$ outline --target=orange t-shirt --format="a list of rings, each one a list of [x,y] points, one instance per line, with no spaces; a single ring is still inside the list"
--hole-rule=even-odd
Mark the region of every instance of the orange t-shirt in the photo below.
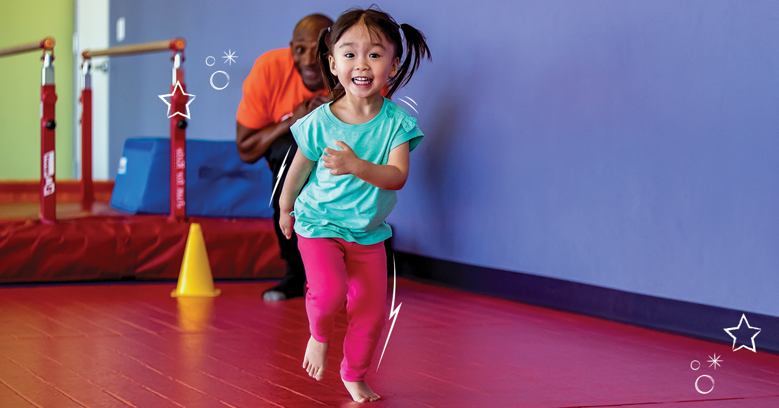
[[[291,114],[294,110],[303,100],[312,98],[316,95],[328,95],[325,90],[313,92],[306,88],[299,73],[295,68],[290,48],[283,48],[265,52],[257,59],[250,73],[243,84],[243,97],[239,105],[237,113],[237,121],[245,127],[253,129],[260,129],[272,123],[278,123],[286,116]]]

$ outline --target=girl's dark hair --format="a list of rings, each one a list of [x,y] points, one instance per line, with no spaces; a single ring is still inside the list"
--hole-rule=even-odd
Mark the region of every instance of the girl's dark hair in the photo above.
[[[340,99],[344,94],[345,90],[336,77],[331,73],[328,58],[330,51],[345,32],[351,27],[361,23],[365,25],[372,36],[382,36],[395,46],[396,56],[402,61],[396,75],[388,80],[388,91],[386,97],[390,99],[396,90],[407,84],[419,66],[421,58],[426,57],[431,60],[431,55],[422,32],[407,24],[398,25],[392,17],[381,10],[374,4],[367,9],[353,8],[342,13],[330,29],[324,29],[320,32],[318,45],[317,56],[324,78],[325,87],[334,101]],[[407,50],[405,60],[403,60],[404,47],[401,39],[400,30],[403,31]]]

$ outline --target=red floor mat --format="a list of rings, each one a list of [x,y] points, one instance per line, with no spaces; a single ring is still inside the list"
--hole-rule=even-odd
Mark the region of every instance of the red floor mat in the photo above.
[[[396,302],[403,303],[378,372],[376,367],[390,327],[388,319],[365,381],[384,399],[365,405],[351,403],[338,374],[346,323],[344,312],[337,316],[324,379],[318,382],[308,377],[300,365],[309,333],[303,298],[282,302],[263,302],[260,294],[274,283],[216,283],[222,294],[215,298],[170,298],[175,283],[139,284],[46,285],[35,287],[0,287],[0,407],[354,407],[443,408],[490,407],[556,407],[711,408],[721,407],[766,408],[779,406],[779,356],[746,350],[732,351],[731,347],[578,315],[450,290],[398,279]],[[695,390],[696,378],[705,374],[716,381],[708,395]],[[706,361],[716,353],[722,364],[715,368]],[[698,382],[702,391],[709,391],[711,384],[706,377]],[[689,368],[693,359],[702,362],[698,371]],[[392,285],[390,280],[387,300],[389,313]]]

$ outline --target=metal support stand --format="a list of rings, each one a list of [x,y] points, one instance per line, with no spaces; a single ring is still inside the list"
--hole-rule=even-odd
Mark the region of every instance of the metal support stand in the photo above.
[[[184,69],[181,65],[184,57],[181,52],[175,51],[173,58],[172,82],[171,89],[172,94],[171,101],[171,111],[182,115],[173,114],[170,119],[171,183],[170,199],[171,209],[171,220],[181,221],[186,219],[186,133],[187,121],[183,115],[186,111],[186,106],[188,98],[184,81]],[[180,85],[180,90],[177,85]]]
[[[81,201],[82,209],[86,210],[90,210],[94,202],[94,191],[92,173],[92,100],[91,77],[91,59],[85,59],[82,65],[82,88],[80,100],[82,107],[82,112],[80,120],[81,128]]]
[[[56,218],[55,148],[55,130],[56,126],[55,115],[55,106],[57,99],[55,87],[55,79],[52,53],[44,51],[43,59],[41,97],[41,212],[40,217],[45,222],[54,222]]]

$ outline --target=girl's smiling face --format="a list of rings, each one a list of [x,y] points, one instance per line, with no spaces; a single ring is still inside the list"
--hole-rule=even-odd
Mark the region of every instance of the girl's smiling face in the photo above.
[[[397,73],[399,61],[394,44],[390,43],[383,35],[372,34],[364,24],[358,23],[347,30],[336,43],[328,59],[332,74],[336,76],[348,94],[360,98],[366,98],[380,96],[379,92],[389,79]]]

